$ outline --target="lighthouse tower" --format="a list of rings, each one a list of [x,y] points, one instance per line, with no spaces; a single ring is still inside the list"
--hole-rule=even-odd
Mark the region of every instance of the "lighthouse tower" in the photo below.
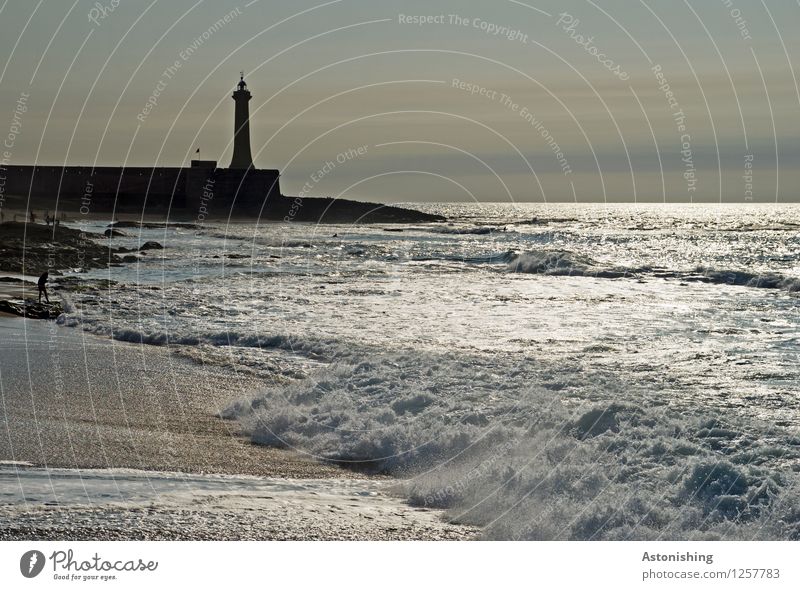
[[[249,119],[249,103],[251,95],[243,78],[243,72],[236,89],[232,95],[235,105],[234,148],[230,168],[245,169],[249,168],[253,166],[250,144]]]

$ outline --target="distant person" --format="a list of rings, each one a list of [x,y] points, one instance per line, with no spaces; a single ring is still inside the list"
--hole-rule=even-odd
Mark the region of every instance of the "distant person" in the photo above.
[[[48,280],[48,273],[49,272],[45,271],[38,280],[39,303],[41,303],[42,294],[44,294],[47,304],[49,304],[49,298],[46,289],[46,284]]]
[[[51,219],[50,216],[49,211],[47,211],[46,214],[45,220],[48,227],[50,226]]]
[[[32,211],[30,211],[30,223],[35,223],[36,217],[34,212]]]

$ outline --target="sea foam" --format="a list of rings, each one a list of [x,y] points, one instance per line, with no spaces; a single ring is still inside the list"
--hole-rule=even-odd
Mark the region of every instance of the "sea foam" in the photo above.
[[[578,367],[539,367],[533,360],[499,356],[488,358],[446,354],[393,353],[363,356],[354,350],[308,378],[284,387],[269,388],[228,408],[222,416],[239,420],[254,442],[288,448],[360,469],[378,470],[403,477],[400,488],[415,504],[446,509],[453,520],[483,527],[487,539],[800,539],[800,513],[795,509],[799,489],[796,473],[774,469],[797,458],[797,448],[787,433],[773,427],[759,433],[744,424],[714,422],[700,410],[688,414],[657,402],[645,391],[624,390],[607,377],[581,373]],[[558,377],[565,379],[558,396],[538,383]],[[727,431],[728,446],[715,445],[709,428]],[[767,431],[781,444],[771,450],[758,439]],[[753,464],[753,456],[769,457],[770,466]],[[574,396],[598,401],[566,404]],[[603,382],[607,391],[585,394]]]

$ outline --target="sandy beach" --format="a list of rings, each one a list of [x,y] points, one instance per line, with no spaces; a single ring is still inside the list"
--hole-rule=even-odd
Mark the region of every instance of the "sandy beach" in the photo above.
[[[258,379],[176,357],[168,348],[115,342],[44,321],[0,317],[2,420],[0,443],[2,498],[0,502],[0,539],[456,539],[474,536],[474,529],[445,524],[437,513],[411,507],[391,495],[391,480],[360,475],[297,453],[255,445],[239,435],[235,422],[221,420],[215,415],[234,400],[260,386]]]
[[[216,367],[202,366],[178,357],[167,348],[134,345],[103,339],[49,322],[1,317],[3,410],[6,434],[0,441],[0,456],[7,460],[22,461],[42,466],[76,468],[128,468],[169,471],[297,477],[348,476],[346,471],[316,463],[306,457],[257,446],[237,436],[235,423],[221,420],[214,416],[229,403],[260,385],[249,376],[237,376]]]

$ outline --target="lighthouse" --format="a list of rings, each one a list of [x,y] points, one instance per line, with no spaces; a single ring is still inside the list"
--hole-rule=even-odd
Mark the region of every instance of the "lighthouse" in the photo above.
[[[253,166],[250,144],[249,119],[249,102],[251,98],[251,94],[243,78],[242,72],[237,88],[232,95],[235,105],[234,146],[232,159],[229,168],[246,169]]]

